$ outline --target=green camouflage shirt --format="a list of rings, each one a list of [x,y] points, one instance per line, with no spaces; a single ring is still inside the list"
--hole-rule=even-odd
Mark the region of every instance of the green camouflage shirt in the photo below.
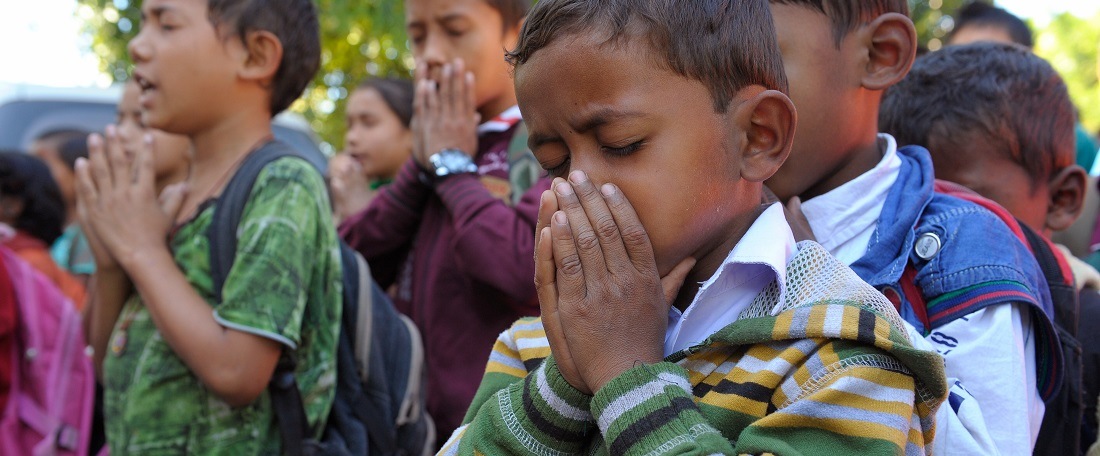
[[[223,304],[214,303],[206,229],[211,223],[215,202],[202,208],[196,217],[180,228],[170,243],[175,260],[194,289],[210,304],[216,320],[226,327],[266,337],[298,351],[297,379],[310,424],[319,430],[330,409],[335,391],[336,353],[341,307],[341,268],[337,236],[332,222],[326,188],[320,175],[305,161],[286,157],[267,166],[257,180],[240,222],[236,259],[225,283]],[[108,441],[113,455],[133,454],[148,455],[172,454],[237,455],[278,454],[281,441],[267,392],[250,405],[233,409],[205,387],[162,338],[140,297],[135,294],[125,305],[115,327],[104,365],[105,409]],[[118,354],[114,350],[124,338],[125,344]]]

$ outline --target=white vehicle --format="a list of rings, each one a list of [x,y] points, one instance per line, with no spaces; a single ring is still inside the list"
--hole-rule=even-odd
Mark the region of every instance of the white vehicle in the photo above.
[[[35,138],[47,132],[65,129],[72,129],[93,132],[102,132],[107,125],[116,121],[117,117],[116,105],[121,96],[121,86],[117,85],[107,88],[60,88],[21,84],[0,83],[0,150],[28,151]],[[295,113],[285,112],[274,118],[273,130],[276,138],[299,150],[323,173],[327,173],[327,160],[319,148],[316,137],[303,117]]]

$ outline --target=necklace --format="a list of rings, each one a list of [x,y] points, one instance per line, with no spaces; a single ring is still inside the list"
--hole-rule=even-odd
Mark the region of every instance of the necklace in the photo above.
[[[225,184],[235,173],[241,164],[253,153],[272,141],[273,137],[269,134],[260,139],[257,143],[252,146],[247,153],[243,154],[234,161],[213,184],[200,194],[201,197],[188,199],[199,202],[194,208],[187,211],[181,211],[180,214],[187,214],[186,217],[177,219],[174,224],[168,235],[169,239],[173,239],[180,229],[197,217],[206,206],[205,202],[212,199],[219,189],[223,188]]]
[[[137,312],[136,310],[129,310],[125,319],[113,336],[110,345],[110,353],[116,357],[120,357],[125,351],[127,344],[127,339],[128,329],[135,319]]]

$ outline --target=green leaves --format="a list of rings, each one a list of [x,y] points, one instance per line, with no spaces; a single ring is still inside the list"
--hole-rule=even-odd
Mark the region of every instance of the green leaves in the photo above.
[[[321,33],[322,53],[321,70],[302,98],[291,106],[291,110],[303,114],[323,142],[323,151],[333,152],[342,148],[345,128],[342,115],[348,94],[361,82],[371,76],[395,76],[410,77],[413,64],[405,36],[403,2],[395,0],[314,0],[318,8]],[[139,31],[141,0],[78,0],[77,16],[85,22],[85,32],[92,37],[92,51],[99,57],[101,70],[117,81],[128,79],[132,66],[126,47],[129,41]]]

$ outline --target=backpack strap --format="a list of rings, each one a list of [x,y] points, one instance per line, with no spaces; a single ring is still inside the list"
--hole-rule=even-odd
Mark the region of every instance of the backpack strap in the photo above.
[[[509,178],[512,190],[512,202],[513,206],[517,205],[524,195],[539,179],[544,173],[541,166],[528,147],[529,132],[525,124],[521,119],[516,125],[508,149]]]
[[[254,151],[250,152],[228,183],[218,199],[211,222],[206,232],[209,245],[211,275],[214,295],[217,302],[222,302],[224,284],[235,260],[239,224],[256,180],[267,165],[283,157],[298,157],[304,159],[298,152],[280,142],[271,141]],[[268,387],[282,442],[284,454],[300,455],[305,453],[304,441],[310,435],[307,431],[308,423],[295,377],[296,359],[292,352],[284,349]]]
[[[301,155],[281,142],[271,141],[248,155],[228,183],[218,198],[211,223],[208,227],[206,233],[209,242],[211,275],[216,302],[221,302],[224,283],[235,260],[239,224],[256,180],[267,165],[281,158],[291,156],[301,157]]]
[[[1055,322],[1066,330],[1074,337],[1078,336],[1080,304],[1072,273],[1065,271],[1068,267],[1046,239],[1025,225],[1021,224],[1024,233],[1031,249],[1047,281],[1054,307],[1054,316]]]
[[[908,301],[916,317],[923,324],[923,334],[926,336],[931,333],[931,322],[927,312],[927,305],[922,291],[916,281],[917,271],[911,260],[907,265],[900,280],[899,285],[906,301]],[[902,311],[900,302],[895,303],[896,310],[900,313]]]

